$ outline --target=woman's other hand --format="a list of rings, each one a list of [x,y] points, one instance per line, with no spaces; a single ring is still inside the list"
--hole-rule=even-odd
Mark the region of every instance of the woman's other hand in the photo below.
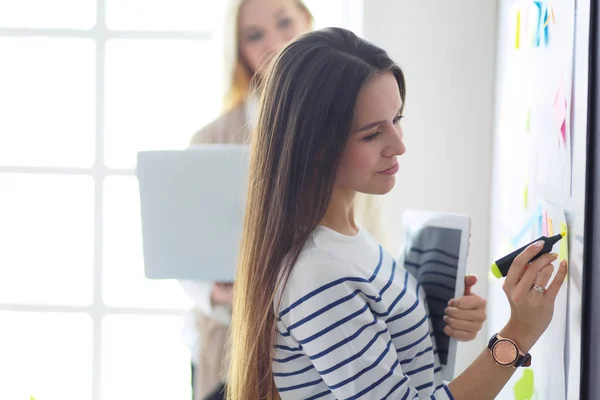
[[[481,329],[486,319],[486,309],[487,301],[480,296],[472,292],[471,289],[477,282],[477,277],[473,275],[465,277],[465,287],[464,296],[457,299],[451,299],[445,311],[445,315],[444,320],[447,324],[443,330],[446,334],[460,341],[468,341],[473,340]]]
[[[231,306],[233,301],[233,283],[224,283],[218,282],[213,285],[211,296],[211,300],[213,305],[226,305]]]

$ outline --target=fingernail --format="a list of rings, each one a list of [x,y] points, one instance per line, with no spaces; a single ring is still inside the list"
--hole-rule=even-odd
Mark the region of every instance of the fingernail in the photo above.
[[[536,242],[535,241],[534,246],[535,248],[539,248],[543,247],[544,243],[545,242],[541,240]]]
[[[450,299],[452,300],[449,300],[448,304],[449,306],[453,306],[455,304],[455,300],[454,299]]]
[[[443,319],[446,323],[448,319],[448,317],[446,316],[444,316]]]
[[[563,268],[567,267],[567,262],[566,260],[562,260],[560,266]]]
[[[558,258],[559,254],[557,253],[552,253],[550,254],[554,259]]]
[[[449,308],[445,308],[444,313],[447,314],[448,314]]]

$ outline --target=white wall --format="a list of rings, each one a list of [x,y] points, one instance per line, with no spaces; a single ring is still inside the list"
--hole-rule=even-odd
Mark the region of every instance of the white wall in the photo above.
[[[390,221],[399,221],[404,208],[416,208],[468,214],[472,220],[472,233],[469,262],[469,272],[478,275],[480,282],[476,287],[477,292],[485,297],[487,291],[490,192],[493,125],[497,11],[497,0],[365,0],[364,5],[364,36],[388,51],[391,56],[404,70],[407,81],[406,117],[403,123],[408,151],[401,159],[396,188],[387,201],[392,205]],[[466,367],[481,351],[486,344],[488,332],[484,329],[475,341],[459,346],[459,371]],[[391,228],[396,242],[400,241],[399,230]]]

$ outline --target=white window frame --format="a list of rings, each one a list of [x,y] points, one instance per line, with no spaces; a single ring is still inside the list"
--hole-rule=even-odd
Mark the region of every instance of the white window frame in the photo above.
[[[38,37],[61,38],[82,38],[95,40],[96,46],[96,91],[95,162],[91,168],[26,166],[0,166],[0,174],[32,174],[74,176],[81,175],[93,177],[95,187],[94,206],[94,248],[93,271],[93,299],[91,304],[82,306],[35,304],[0,303],[0,311],[59,313],[84,313],[90,316],[93,322],[92,377],[92,400],[101,400],[102,338],[102,320],[105,316],[123,314],[137,315],[184,316],[188,311],[183,309],[123,307],[114,307],[106,305],[102,299],[103,285],[103,242],[104,190],[103,185],[105,178],[115,176],[135,176],[134,169],[117,169],[107,167],[104,162],[105,74],[105,54],[106,44],[109,39],[155,39],[212,40],[214,35],[210,32],[170,31],[129,31],[108,29],[106,22],[106,0],[96,0],[96,25],[89,30],[75,29],[0,28],[0,37]],[[362,8],[363,0],[343,0],[342,25],[362,35]]]

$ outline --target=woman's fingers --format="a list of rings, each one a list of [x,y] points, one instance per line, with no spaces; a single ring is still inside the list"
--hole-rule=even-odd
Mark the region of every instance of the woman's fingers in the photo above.
[[[541,287],[545,289],[554,271],[554,267],[552,264],[548,264],[542,268],[538,275],[535,279],[533,284]]]
[[[482,326],[482,322],[475,322],[464,320],[456,319],[445,315],[444,320],[447,325],[456,330],[459,330],[467,332],[476,333],[480,330]]]
[[[559,291],[565,280],[567,274],[568,268],[567,261],[563,260],[560,264],[559,269],[554,279],[550,285],[547,289],[545,293],[546,296],[550,296],[553,299],[555,299]]]
[[[531,259],[537,255],[541,250],[543,246],[544,242],[543,241],[539,241],[529,246],[515,258],[509,270],[504,283],[505,291],[508,289],[511,289],[517,286],[519,279],[523,274],[526,267],[529,263]]]
[[[483,323],[486,319],[486,313],[485,308],[479,309],[464,310],[454,307],[448,307],[444,310],[446,315],[455,319],[473,322],[478,322]]]
[[[545,254],[540,257],[534,261],[530,263],[529,267],[521,279],[517,284],[516,290],[516,294],[522,294],[526,293],[531,289],[538,274],[544,267],[556,260],[558,255],[554,253],[549,254]]]
[[[468,341],[473,340],[476,336],[476,330],[475,332],[467,331],[456,329],[450,326],[451,325],[446,325],[444,328],[444,333],[451,337],[461,341]]]

